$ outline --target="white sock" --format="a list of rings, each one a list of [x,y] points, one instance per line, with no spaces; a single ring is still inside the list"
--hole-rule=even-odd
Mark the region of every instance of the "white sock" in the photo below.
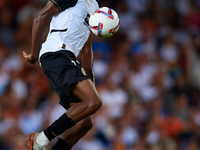
[[[49,142],[48,138],[46,137],[43,131],[40,133],[39,134],[36,139],[36,143],[40,145],[42,147],[47,146]]]

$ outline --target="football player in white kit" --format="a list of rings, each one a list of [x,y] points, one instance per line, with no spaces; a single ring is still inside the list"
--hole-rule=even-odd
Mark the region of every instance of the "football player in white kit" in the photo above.
[[[96,0],[50,0],[42,10],[38,13],[36,15],[34,19],[32,33],[32,45],[31,54],[26,54],[24,51],[23,54],[29,63],[34,64],[39,58],[39,61],[44,73],[50,82],[54,87],[60,99],[60,104],[68,111],[65,113],[53,123],[45,130],[39,133],[32,133],[28,135],[27,139],[30,150],[44,150],[50,141],[60,134],[60,137],[51,150],[70,150],[74,144],[90,130],[92,126],[92,120],[90,116],[101,107],[101,99],[95,87],[93,71],[92,35],[87,22],[90,14],[99,8]],[[50,22],[50,29],[46,41],[41,45],[41,39],[45,28]]]

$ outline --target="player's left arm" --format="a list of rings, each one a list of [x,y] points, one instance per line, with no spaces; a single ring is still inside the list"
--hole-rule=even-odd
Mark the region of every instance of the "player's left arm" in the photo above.
[[[92,42],[92,34],[91,32],[87,42],[85,44],[78,57],[77,58],[80,62],[82,66],[85,70],[87,74],[91,79],[93,82],[94,84],[95,82],[95,81],[93,69],[93,57]]]

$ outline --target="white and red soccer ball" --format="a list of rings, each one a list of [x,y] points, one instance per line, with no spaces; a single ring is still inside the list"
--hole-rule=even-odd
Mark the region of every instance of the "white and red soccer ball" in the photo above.
[[[106,38],[113,36],[118,30],[120,25],[120,23],[118,15],[114,10],[107,7],[103,7],[101,8],[100,8],[96,11],[91,14],[89,21],[89,25],[92,32],[96,35],[101,37]]]

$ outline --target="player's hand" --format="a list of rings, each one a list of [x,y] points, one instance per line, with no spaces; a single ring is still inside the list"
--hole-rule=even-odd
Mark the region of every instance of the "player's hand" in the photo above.
[[[31,55],[32,54],[26,54],[23,50],[23,55],[26,60],[31,64],[35,64],[37,62],[38,58]]]

